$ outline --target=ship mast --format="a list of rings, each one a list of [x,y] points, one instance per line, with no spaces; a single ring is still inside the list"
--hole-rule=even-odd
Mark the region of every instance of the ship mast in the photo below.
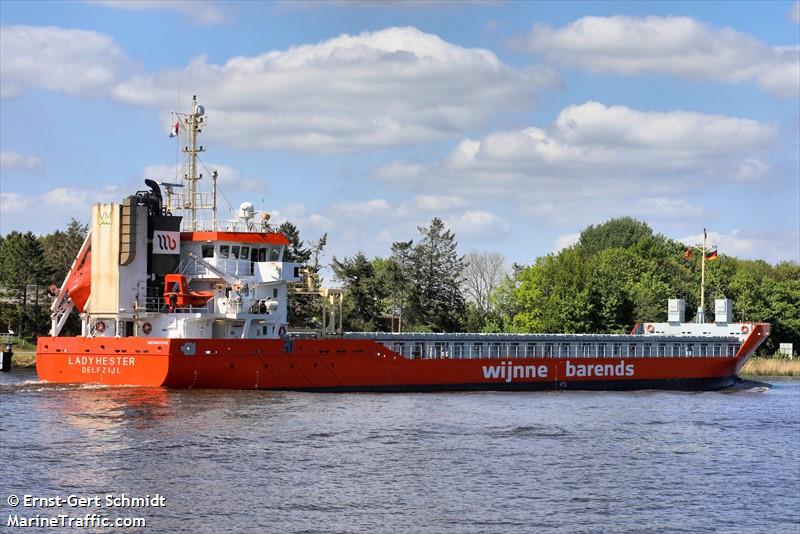
[[[197,157],[198,153],[203,152],[204,148],[197,145],[197,136],[200,124],[202,124],[204,119],[202,118],[203,110],[202,106],[198,106],[196,95],[193,95],[192,106],[192,111],[186,119],[189,133],[190,141],[189,146],[184,148],[184,152],[188,154],[189,160],[189,173],[185,180],[188,181],[188,198],[185,206],[188,207],[189,225],[191,230],[196,230],[196,210],[198,209],[197,194]]]
[[[193,231],[198,230],[198,210],[207,209],[211,210],[212,220],[212,230],[216,230],[217,222],[217,185],[218,173],[213,170],[212,175],[211,194],[200,192],[197,182],[202,179],[203,175],[198,173],[198,155],[206,150],[204,146],[198,144],[197,136],[205,126],[204,107],[198,104],[196,95],[193,95],[191,112],[185,115],[181,114],[184,118],[185,129],[189,136],[188,144],[182,150],[187,157],[188,172],[183,175],[183,183],[185,187],[181,207],[187,220],[187,229]]]

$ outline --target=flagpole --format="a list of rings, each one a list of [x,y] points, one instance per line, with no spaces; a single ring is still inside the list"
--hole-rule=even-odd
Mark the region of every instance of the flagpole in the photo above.
[[[701,299],[700,308],[698,309],[697,320],[698,323],[705,323],[705,306],[704,302],[705,280],[705,271],[707,239],[707,230],[704,228],[703,244],[701,254],[702,254],[701,265]]]

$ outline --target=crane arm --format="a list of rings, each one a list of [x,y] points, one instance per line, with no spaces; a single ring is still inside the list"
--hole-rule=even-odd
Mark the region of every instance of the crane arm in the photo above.
[[[206,261],[192,252],[188,252],[187,255],[224,280],[237,292],[247,285],[241,281],[241,280],[225,272]]]

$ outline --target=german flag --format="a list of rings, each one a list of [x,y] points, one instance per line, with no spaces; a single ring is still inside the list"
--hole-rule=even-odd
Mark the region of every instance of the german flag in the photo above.
[[[707,261],[713,261],[718,260],[718,252],[716,246],[714,246],[714,247],[706,252],[706,256],[705,256]]]
[[[684,259],[688,260],[692,258],[692,252],[693,252],[691,248],[687,248],[684,253],[683,255]]]

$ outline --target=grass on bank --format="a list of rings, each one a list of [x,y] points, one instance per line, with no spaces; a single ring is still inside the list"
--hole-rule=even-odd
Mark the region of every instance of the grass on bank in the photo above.
[[[746,363],[740,372],[740,375],[747,376],[777,376],[800,377],[800,359],[770,358],[750,358]]]

